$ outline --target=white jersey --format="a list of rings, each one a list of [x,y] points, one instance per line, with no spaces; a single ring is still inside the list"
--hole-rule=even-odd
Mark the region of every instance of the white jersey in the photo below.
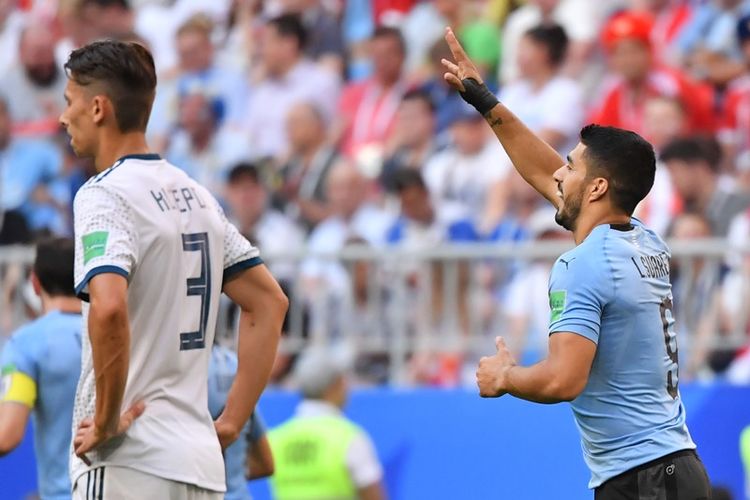
[[[167,479],[196,485],[209,490],[225,491],[225,476],[221,449],[207,405],[207,375],[223,281],[233,274],[261,263],[258,252],[226,219],[218,203],[209,192],[181,171],[156,155],[132,155],[120,159],[115,165],[88,181],[77,193],[74,204],[76,253],[75,272],[76,292],[84,301],[88,301],[88,282],[99,273],[118,273],[128,278],[128,313],[131,337],[129,369],[122,410],[140,400],[145,401],[145,412],[122,437],[114,439],[87,455],[92,463],[90,467],[73,454],[71,460],[71,483],[92,468],[104,465],[124,466]],[[76,397],[73,424],[75,430],[83,418],[93,417],[95,410],[95,381],[88,329],[88,304],[84,303],[82,370]]]

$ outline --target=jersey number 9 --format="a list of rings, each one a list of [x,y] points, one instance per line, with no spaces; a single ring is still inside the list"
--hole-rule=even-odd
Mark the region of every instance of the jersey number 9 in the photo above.
[[[674,328],[673,304],[670,297],[666,297],[660,305],[660,311],[667,354],[672,363],[672,366],[667,373],[667,391],[672,398],[676,399],[678,395],[678,349],[676,335]]]

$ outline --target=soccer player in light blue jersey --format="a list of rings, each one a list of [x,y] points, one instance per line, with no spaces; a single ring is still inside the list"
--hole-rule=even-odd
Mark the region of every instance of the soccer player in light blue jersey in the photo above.
[[[274,465],[269,442],[266,436],[266,426],[257,408],[241,431],[239,438],[224,451],[226,486],[225,500],[251,500],[247,486],[247,480],[269,476],[273,473]],[[208,405],[212,418],[219,418],[225,406],[231,386],[237,371],[237,355],[230,349],[214,344],[211,355],[208,374]]]
[[[44,500],[71,499],[71,486],[68,474],[68,460],[74,399],[81,366],[81,305],[73,290],[74,245],[71,239],[54,239],[39,243],[33,268],[32,281],[35,291],[41,298],[44,315],[16,331],[4,348],[0,362],[2,381],[0,388],[0,456],[8,453],[20,444],[31,414],[34,421],[34,444],[37,463],[39,495]]]
[[[669,271],[670,250],[661,238],[631,215],[652,187],[655,173],[655,158],[652,146],[634,132],[592,125],[581,130],[581,140],[565,161],[491,94],[450,29],[445,35],[456,62],[444,60],[446,80],[485,117],[522,177],[556,207],[556,222],[572,232],[577,247],[558,258],[551,273],[549,292],[551,314],[548,358],[530,367],[518,366],[500,336],[496,339],[497,354],[481,359],[476,376],[481,396],[498,397],[507,394],[543,404],[570,401],[581,436],[584,458],[591,471],[590,485],[597,500],[698,500],[710,498],[710,484],[685,423],[685,411],[678,388],[678,360]]]

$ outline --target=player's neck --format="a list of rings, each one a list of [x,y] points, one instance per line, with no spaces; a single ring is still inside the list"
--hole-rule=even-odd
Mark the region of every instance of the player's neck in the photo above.
[[[143,132],[138,131],[121,134],[115,134],[103,137],[101,141],[99,150],[95,158],[95,165],[97,172],[101,172],[109,168],[120,158],[124,156],[136,154],[146,154],[151,152],[146,142],[145,136]]]
[[[59,311],[65,313],[81,314],[81,302],[77,297],[59,296],[51,296],[44,294],[41,296],[43,312],[47,313],[54,311]]]
[[[577,245],[581,244],[597,226],[605,224],[629,224],[631,221],[631,216],[626,214],[607,213],[603,214],[592,214],[592,216],[586,217],[582,215],[580,216],[573,233],[576,246]]]

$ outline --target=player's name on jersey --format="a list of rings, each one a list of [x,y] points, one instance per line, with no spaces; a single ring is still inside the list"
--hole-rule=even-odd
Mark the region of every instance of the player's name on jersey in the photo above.
[[[191,211],[199,208],[204,209],[208,206],[193,187],[183,187],[179,188],[167,189],[163,188],[157,191],[150,190],[151,196],[162,212],[173,210],[178,210],[181,212]]]
[[[640,265],[635,258],[631,258],[637,270],[642,278],[662,278],[669,275],[669,257],[665,252],[653,255],[644,255],[639,257]]]

